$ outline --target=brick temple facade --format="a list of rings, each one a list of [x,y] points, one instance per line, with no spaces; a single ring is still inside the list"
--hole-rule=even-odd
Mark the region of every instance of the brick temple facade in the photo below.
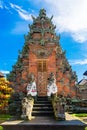
[[[8,78],[12,83],[12,87],[17,91],[25,91],[28,83],[28,80],[29,74],[33,73],[35,75],[38,93],[39,96],[46,96],[47,94],[47,86],[48,82],[47,80],[51,72],[54,73],[54,74],[56,78],[56,83],[58,87],[58,93],[66,96],[69,95],[72,97],[76,96],[76,89],[75,84],[76,80],[76,76],[75,72],[73,72],[71,67],[68,62],[65,55],[65,51],[63,51],[60,45],[60,36],[57,36],[55,32],[56,25],[55,27],[53,23],[52,22],[52,18],[54,17],[48,18],[46,15],[46,11],[43,9],[41,9],[39,13],[39,15],[36,19],[33,15],[32,17],[33,21],[32,25],[29,25],[29,32],[25,37],[25,41],[23,49],[19,52],[18,59],[16,63],[13,67],[12,70],[8,76]]]

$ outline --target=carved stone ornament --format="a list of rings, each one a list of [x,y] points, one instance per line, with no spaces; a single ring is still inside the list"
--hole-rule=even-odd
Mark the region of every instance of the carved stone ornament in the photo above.
[[[39,58],[44,58],[49,56],[49,54],[50,56],[53,50],[52,47],[49,51],[46,49],[42,49],[38,50],[40,49],[36,50],[33,50],[33,53]]]
[[[30,50],[39,58],[45,58],[49,56],[50,56],[53,51],[53,48],[45,49],[47,48],[37,48],[33,47],[35,48],[31,47],[30,46]]]

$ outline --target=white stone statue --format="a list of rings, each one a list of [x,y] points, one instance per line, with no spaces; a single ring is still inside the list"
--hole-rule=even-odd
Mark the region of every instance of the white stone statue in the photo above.
[[[48,79],[47,92],[47,96],[49,96],[49,97],[53,94],[57,94],[58,88],[56,84],[56,80],[54,75],[55,74],[51,73]]]
[[[34,96],[38,95],[37,94],[36,82],[34,80],[33,82],[28,84],[27,87],[27,97],[29,95]]]
[[[29,82],[26,89],[27,89],[27,96],[31,95],[32,96],[36,96],[37,94],[37,90],[36,85],[35,78],[33,74],[30,74],[29,81]]]

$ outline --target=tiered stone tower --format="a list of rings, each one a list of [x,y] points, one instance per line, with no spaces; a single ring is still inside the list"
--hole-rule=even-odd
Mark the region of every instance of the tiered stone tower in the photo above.
[[[24,46],[22,50],[19,54],[18,59],[16,64],[14,65],[12,70],[8,76],[8,78],[12,83],[13,88],[17,91],[25,91],[28,83],[28,80],[29,74],[33,73],[35,75],[36,79],[37,88],[38,92],[38,96],[46,96],[47,94],[47,80],[50,73],[52,72],[55,74],[56,78],[56,83],[58,87],[58,93],[66,96],[69,94],[71,97],[76,96],[76,88],[75,86],[76,76],[75,72],[72,71],[71,67],[68,62],[65,56],[65,52],[62,49],[59,42],[60,38],[60,36],[57,36],[55,32],[56,25],[55,27],[53,23],[52,22],[52,18],[54,17],[48,18],[46,15],[46,11],[43,9],[41,9],[39,13],[39,16],[36,18],[32,16],[33,22],[33,24],[28,26],[30,30],[26,37],[25,38],[25,42]]]

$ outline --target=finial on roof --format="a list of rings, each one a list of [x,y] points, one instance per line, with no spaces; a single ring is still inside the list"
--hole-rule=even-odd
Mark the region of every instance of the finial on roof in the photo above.
[[[36,19],[32,14],[31,16],[34,21]]]
[[[50,19],[50,22],[53,18],[53,14]]]
[[[42,10],[41,8],[39,14],[40,18],[45,18],[46,16],[46,11],[43,7]]]

